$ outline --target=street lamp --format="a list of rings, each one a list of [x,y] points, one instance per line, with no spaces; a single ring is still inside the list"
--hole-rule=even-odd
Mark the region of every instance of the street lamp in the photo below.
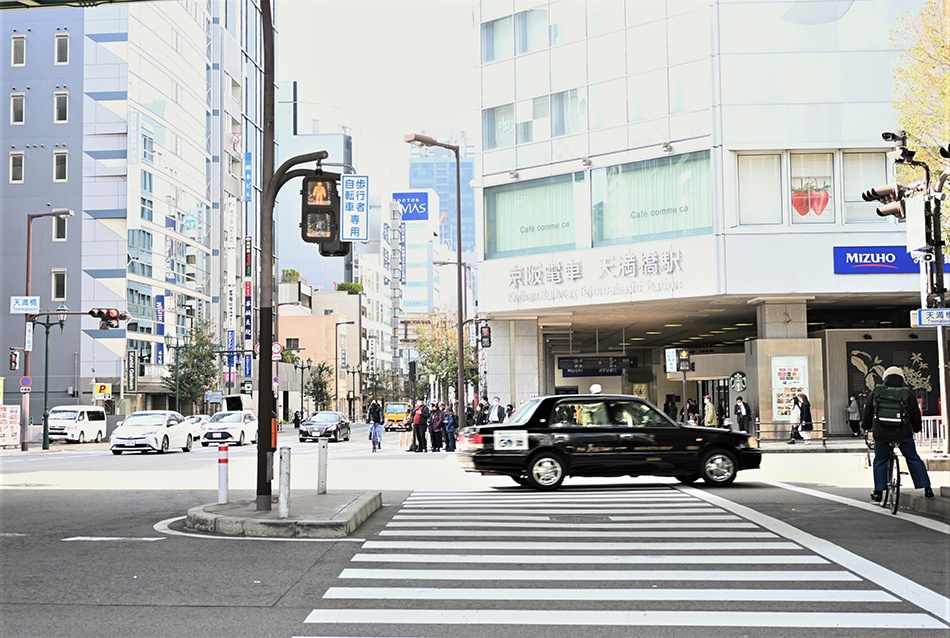
[[[351,421],[355,419],[354,406],[362,391],[361,384],[357,384],[356,378],[358,374],[362,374],[362,364],[355,366],[344,365],[343,370],[353,375],[352,384],[353,391],[350,392],[348,396],[349,402],[349,414]]]
[[[37,315],[32,315],[28,318],[32,323],[42,325],[45,329],[45,352],[44,375],[43,429],[42,450],[49,450],[50,446],[49,437],[49,428],[48,419],[49,415],[48,400],[49,374],[49,338],[50,328],[55,325],[59,325],[62,333],[69,312],[65,304],[61,304],[56,310],[57,317],[56,321],[52,321],[51,313],[44,313],[44,321],[37,321]]]
[[[34,219],[45,217],[69,218],[75,215],[73,210],[62,208],[57,208],[44,213],[27,214],[27,241],[25,296],[29,297],[32,293],[32,224]],[[22,422],[21,427],[21,451],[29,451],[29,393],[23,393],[21,401]],[[31,372],[30,350],[25,350],[23,356],[23,376],[29,377]],[[27,323],[31,318],[27,317]]]
[[[339,363],[339,341],[338,328],[342,325],[354,325],[354,321],[335,322],[335,332],[334,336],[335,354],[334,379],[334,405],[339,411],[338,382],[340,374]]]
[[[175,411],[180,413],[180,394],[179,390],[180,380],[180,365],[179,354],[180,350],[187,348],[189,345],[187,337],[183,340],[179,338],[176,334],[173,338],[172,335],[165,335],[165,341],[166,347],[174,350],[175,356],[174,360],[175,370]]]
[[[301,361],[299,357],[295,357],[293,365],[295,369],[299,369],[301,374],[300,397],[300,403],[301,407],[300,411],[302,419],[305,413],[304,410],[304,372],[305,370],[309,371],[312,367],[312,359],[308,358],[305,366]]]
[[[457,328],[457,344],[458,352],[457,375],[457,414],[461,414],[465,406],[464,362],[463,301],[463,275],[462,242],[461,196],[460,163],[460,153],[459,146],[440,142],[429,136],[416,133],[404,136],[404,141],[418,147],[425,146],[434,146],[448,149],[454,153],[456,166],[456,255],[457,277],[457,311],[458,315]]]

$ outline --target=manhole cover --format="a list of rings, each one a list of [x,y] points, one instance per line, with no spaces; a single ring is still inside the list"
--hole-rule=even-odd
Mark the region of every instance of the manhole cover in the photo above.
[[[575,523],[604,523],[611,522],[610,517],[605,515],[549,515],[550,520],[554,522]]]
[[[840,511],[840,508],[825,506],[816,506],[812,507],[805,506],[801,507],[794,507],[789,509],[795,512],[836,512]]]

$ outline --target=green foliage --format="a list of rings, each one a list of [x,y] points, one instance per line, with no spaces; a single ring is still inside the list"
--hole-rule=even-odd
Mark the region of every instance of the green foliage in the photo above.
[[[358,294],[362,293],[364,289],[362,284],[357,282],[342,282],[336,284],[336,291],[344,291],[350,294]]]
[[[281,269],[281,277],[280,279],[281,283],[295,283],[299,282],[300,278],[300,273],[295,269]]]
[[[916,152],[915,159],[927,162],[935,178],[947,163],[939,154],[939,146],[950,144],[950,11],[946,7],[946,0],[927,0],[917,15],[910,14],[901,19],[894,35],[895,44],[905,51],[899,55],[894,71],[895,88],[894,102],[899,124],[908,134],[908,147]],[[903,166],[899,171],[902,182],[918,180],[922,177],[920,169]]]
[[[295,360],[298,355],[296,351],[290,350],[284,348],[281,353],[281,362],[293,364]]]
[[[414,389],[427,394],[428,386],[424,379],[433,374],[442,390],[443,397],[447,395],[447,388],[456,386],[458,370],[457,325],[452,315],[430,314],[427,321],[415,325],[416,340],[415,349],[419,354],[417,379],[419,387]],[[477,363],[469,340],[465,339],[463,346],[464,360],[464,377],[467,384],[477,381]]]
[[[332,379],[333,369],[326,361],[314,364],[304,388],[304,394],[311,399],[318,410],[325,410],[329,409],[333,402],[333,396],[330,390],[330,383]]]
[[[205,392],[214,388],[219,377],[219,368],[215,342],[212,339],[211,326],[209,322],[201,322],[195,327],[191,336],[187,341],[183,340],[178,348],[167,348],[167,356],[171,361],[166,370],[167,374],[162,379],[162,383],[167,390],[174,395],[176,391],[176,377],[177,379],[177,392],[182,406],[203,399]]]

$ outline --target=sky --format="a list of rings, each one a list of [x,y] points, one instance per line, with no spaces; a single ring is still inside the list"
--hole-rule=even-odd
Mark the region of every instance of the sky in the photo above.
[[[477,29],[473,25],[474,3],[470,0],[276,0],[278,43],[277,61],[278,83],[297,79],[300,100],[313,104],[323,120],[334,119],[351,127],[356,147],[358,172],[380,177],[387,188],[403,189],[409,148],[402,136],[425,129],[457,128],[477,137],[479,110]],[[301,120],[300,132],[310,132],[310,117]]]

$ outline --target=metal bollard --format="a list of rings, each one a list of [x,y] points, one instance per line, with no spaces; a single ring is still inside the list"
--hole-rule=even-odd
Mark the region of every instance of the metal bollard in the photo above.
[[[278,506],[278,514],[279,518],[287,518],[289,514],[290,482],[291,447],[281,447],[279,450],[279,483]]]
[[[324,438],[320,438],[317,442],[318,448],[317,486],[317,494],[325,494],[327,490],[327,470],[328,448],[328,440]]]
[[[220,445],[218,448],[219,453],[218,462],[218,504],[224,504],[228,503],[228,445]]]

